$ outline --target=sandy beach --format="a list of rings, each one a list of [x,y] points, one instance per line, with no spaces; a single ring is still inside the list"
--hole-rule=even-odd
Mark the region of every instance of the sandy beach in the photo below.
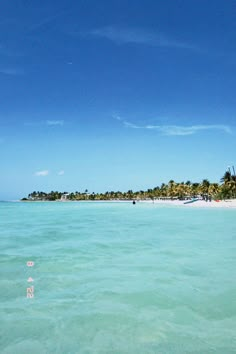
[[[188,200],[155,200],[153,201],[149,199],[143,200],[136,200],[136,203],[143,203],[156,204],[166,206],[175,206],[201,208],[236,208],[236,199],[221,200],[219,201],[212,200],[211,202],[207,202],[203,200],[199,200],[192,203],[184,204]],[[76,200],[73,201],[69,200],[61,200],[49,201],[43,200],[27,201],[18,200],[13,202],[19,202],[42,203],[130,203],[133,201],[131,200]]]
[[[211,202],[207,202],[203,200],[199,200],[192,203],[187,204],[183,204],[187,201],[177,200],[155,200],[154,202],[149,200],[143,201],[139,201],[143,203],[145,203],[145,202],[162,205],[177,206],[187,207],[202,208],[236,208],[236,199],[229,199],[227,200],[222,200],[218,201],[212,200]]]

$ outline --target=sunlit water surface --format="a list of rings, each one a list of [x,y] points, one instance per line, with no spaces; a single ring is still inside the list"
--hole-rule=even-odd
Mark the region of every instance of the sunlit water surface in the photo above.
[[[37,203],[0,203],[0,303],[1,319],[0,354],[89,353],[105,354],[170,353],[217,353],[221,354],[236,353],[236,210],[160,206],[146,203],[111,203],[67,202],[63,203],[47,202]],[[27,288],[34,286],[34,298],[26,298]],[[34,267],[27,267],[27,261],[34,261]],[[30,276],[34,281],[28,282]]]

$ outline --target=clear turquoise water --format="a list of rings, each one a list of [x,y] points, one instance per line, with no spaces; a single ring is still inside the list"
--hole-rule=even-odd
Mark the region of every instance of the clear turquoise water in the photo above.
[[[236,210],[213,209],[201,209],[186,207],[162,207],[152,204],[98,203],[0,203],[0,311],[1,316],[0,354],[55,353],[136,353],[218,353],[223,354],[236,353]],[[34,280],[34,299],[26,299],[26,288],[30,286],[26,279],[31,276]],[[36,262],[33,268],[25,266],[28,259]]]

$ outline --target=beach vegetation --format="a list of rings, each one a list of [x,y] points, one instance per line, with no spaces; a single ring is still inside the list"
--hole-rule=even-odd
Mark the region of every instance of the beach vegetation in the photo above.
[[[225,199],[236,198],[236,175],[229,169],[224,174],[219,183],[215,182],[211,182],[207,179],[203,179],[202,182],[192,182],[188,180],[185,182],[177,182],[172,179],[167,183],[163,183],[159,186],[145,190],[134,191],[131,189],[125,192],[117,191],[107,191],[103,193],[94,193],[96,192],[89,193],[87,188],[84,192],[74,191],[76,192],[66,192],[52,191],[48,193],[40,191],[34,191],[29,194],[27,198],[22,198],[22,201],[64,201],[68,200],[73,201],[88,200],[92,201],[107,200],[145,200],[166,199],[175,200],[177,199],[182,200],[194,198],[211,199]]]

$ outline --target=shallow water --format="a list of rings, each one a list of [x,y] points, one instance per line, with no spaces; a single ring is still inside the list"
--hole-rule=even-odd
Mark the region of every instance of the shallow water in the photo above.
[[[95,353],[100,354],[145,353],[236,353],[236,210],[169,207],[150,204],[69,202],[65,203],[0,203],[0,305],[1,321],[0,350],[1,354],[50,353]],[[34,285],[34,298],[26,298],[27,288]],[[34,261],[34,267],[27,267],[27,261]],[[33,282],[26,282],[29,277],[33,278]]]

